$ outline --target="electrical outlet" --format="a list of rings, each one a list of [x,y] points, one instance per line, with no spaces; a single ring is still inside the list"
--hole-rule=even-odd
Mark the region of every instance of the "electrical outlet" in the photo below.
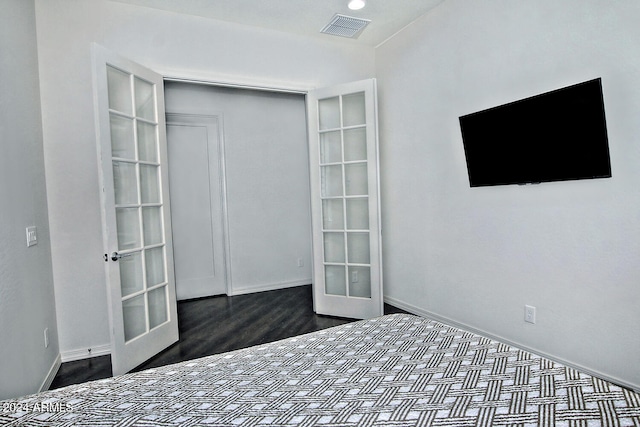
[[[351,272],[351,282],[353,283],[357,283],[358,281],[358,271],[356,270]]]
[[[298,267],[302,267],[304,266],[304,262],[303,258],[298,258],[297,261],[297,265]]]
[[[44,330],[44,347],[47,348],[49,347],[49,330],[50,329],[46,328]]]
[[[524,318],[525,322],[531,323],[534,324],[536,323],[536,307],[528,305],[525,305],[525,313]]]

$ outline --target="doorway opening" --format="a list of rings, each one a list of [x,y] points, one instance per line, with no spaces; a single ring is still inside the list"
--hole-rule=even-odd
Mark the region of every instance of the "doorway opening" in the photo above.
[[[310,284],[312,280],[312,253],[308,149],[305,95],[297,93],[285,93],[226,87],[189,82],[165,81],[164,87],[167,116],[167,137],[177,297],[181,300],[222,294],[236,295]]]

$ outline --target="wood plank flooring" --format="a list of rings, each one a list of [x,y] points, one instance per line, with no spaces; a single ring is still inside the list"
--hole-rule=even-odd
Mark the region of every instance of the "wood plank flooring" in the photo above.
[[[312,293],[310,285],[303,286],[231,297],[221,296],[183,301],[178,302],[178,315],[180,339],[177,343],[147,361],[132,371],[137,371],[266,343],[354,321],[349,319],[317,315],[312,311]],[[63,363],[60,368],[50,388],[51,389],[112,376],[110,356],[100,356],[83,360]],[[385,303],[385,314],[400,312],[405,312]]]

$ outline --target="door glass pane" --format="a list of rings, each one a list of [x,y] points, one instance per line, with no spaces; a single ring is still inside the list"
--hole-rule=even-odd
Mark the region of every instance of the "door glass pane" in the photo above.
[[[356,297],[371,298],[371,286],[370,267],[356,266],[349,266],[349,296]]]
[[[155,109],[154,86],[147,82],[136,77],[134,80],[135,92],[136,116],[152,121],[155,121]]]
[[[145,251],[145,260],[147,280],[147,286],[150,287],[165,282],[164,254],[163,247],[159,247],[157,248],[149,249]]]
[[[113,168],[114,192],[115,202],[117,205],[130,204],[137,204],[138,202],[137,180],[136,175],[136,168],[135,164],[131,163],[113,161]]]
[[[347,126],[362,125],[366,123],[365,110],[365,96],[364,92],[360,92],[343,96],[342,103],[343,101],[343,126]]]
[[[321,196],[323,197],[342,196],[343,191],[342,174],[342,165],[334,165],[332,166],[325,166],[321,167]]]
[[[141,203],[160,203],[160,197],[158,173],[159,167],[157,166],[144,165],[140,164]]]
[[[356,164],[351,164],[345,165],[345,190],[347,195],[368,195],[367,163],[358,163]]]
[[[340,105],[338,96],[333,98],[324,99],[318,101],[319,127],[320,130],[331,129],[335,129],[340,127]]]
[[[342,199],[327,199],[322,201],[323,209],[322,216],[323,214],[323,228],[327,230],[344,230],[343,208],[343,204]]]
[[[321,163],[333,163],[342,162],[341,135],[341,131],[334,131],[320,134],[320,141]]]
[[[153,290],[148,293],[149,319],[149,325],[150,329],[168,321],[167,308],[166,285]]]
[[[366,128],[359,128],[355,129],[349,129],[344,131],[344,152],[345,161],[352,161],[365,160],[367,159],[366,140]]]
[[[347,233],[347,241],[348,259],[349,263],[368,264],[370,263],[370,258],[369,233]]]
[[[107,65],[108,95],[109,108],[132,116],[132,101],[130,81],[130,75]]]
[[[133,120],[115,115],[111,115],[110,118],[112,156],[117,158],[121,158],[135,160],[135,142],[133,130]]]
[[[143,221],[143,227],[144,245],[153,245],[163,243],[162,216],[160,207],[142,207]]]
[[[138,142],[139,158],[141,161],[158,162],[157,136],[156,135],[156,125],[152,125],[138,120],[137,125],[137,132]]]
[[[347,229],[354,230],[369,230],[369,220],[368,199],[362,198],[364,199],[346,199],[347,223]]]
[[[345,266],[338,266],[326,265],[325,268],[325,293],[332,295],[346,296],[345,270]]]
[[[144,286],[143,282],[142,261],[141,252],[134,252],[124,257],[120,258],[118,262],[120,271],[121,287],[122,296],[125,297],[134,293],[142,290]]]
[[[345,256],[344,237],[344,233],[332,233],[328,232],[324,234],[324,261],[329,262],[344,263],[346,260]]]
[[[131,340],[145,333],[146,331],[146,324],[145,301],[144,295],[140,295],[122,302],[125,341]]]
[[[116,218],[118,242],[118,249],[121,250],[132,249],[141,247],[140,236],[140,231],[138,209],[136,208],[116,208]]]

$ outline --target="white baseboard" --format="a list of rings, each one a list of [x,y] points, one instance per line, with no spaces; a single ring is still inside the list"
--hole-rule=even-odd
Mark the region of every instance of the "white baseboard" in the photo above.
[[[283,289],[287,288],[300,286],[307,285],[311,284],[312,280],[313,279],[309,278],[305,279],[287,282],[280,282],[255,286],[235,287],[230,292],[229,296],[233,296],[254,293],[273,290]]]
[[[565,366],[581,371],[595,377],[603,379],[612,383],[635,391],[640,393],[640,384],[636,384],[630,383],[619,378],[613,377],[603,373],[572,362],[523,345],[474,327],[422,309],[400,300],[391,297],[385,296],[383,301],[389,304],[413,314],[431,319],[456,327],[463,329],[493,340],[499,341],[508,345],[524,350]]]
[[[40,392],[45,391],[49,389],[61,365],[61,356],[62,355],[58,354],[51,367],[39,390]]]
[[[61,352],[61,360],[63,363],[73,361],[111,354],[111,344],[105,344],[103,345],[95,346],[90,349],[86,348],[79,349]]]

